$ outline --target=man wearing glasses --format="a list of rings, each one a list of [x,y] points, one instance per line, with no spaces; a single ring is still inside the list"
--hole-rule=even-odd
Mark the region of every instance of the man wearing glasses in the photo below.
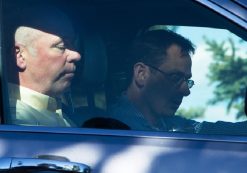
[[[164,131],[173,131],[193,133],[210,134],[247,135],[247,121],[233,123],[229,122],[218,121],[214,123],[208,122],[199,122],[181,117],[182,116],[176,116],[175,113],[182,102],[183,98],[189,95],[194,83],[191,79],[192,75],[191,68],[192,64],[191,55],[194,53],[195,49],[193,45],[189,40],[174,32],[166,30],[149,30],[136,38],[133,42],[130,47],[127,79],[128,83],[127,89],[115,104],[110,107],[109,112],[112,117],[128,125],[130,129],[135,130]]]
[[[195,132],[200,125],[200,123],[177,116],[174,115],[182,102],[183,98],[184,97],[189,95],[194,82],[191,78],[192,77],[191,68],[192,64],[191,57],[195,50],[193,44],[187,39],[171,31],[165,30],[152,30],[154,31],[149,31],[137,37],[133,42],[130,49],[129,59],[128,80],[128,86],[126,91],[116,104],[113,105],[110,109],[110,114],[115,118],[127,124],[132,130],[146,130],[169,131],[182,131]]]

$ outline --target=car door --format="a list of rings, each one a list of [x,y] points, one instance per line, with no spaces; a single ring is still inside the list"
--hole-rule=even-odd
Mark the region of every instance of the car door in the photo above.
[[[7,33],[5,26],[12,22],[7,18],[12,14],[11,10],[17,10],[20,5],[27,6],[35,2],[29,1],[1,0],[1,99],[0,151],[0,172],[67,172],[124,173],[128,172],[135,173],[155,173],[210,172],[221,173],[246,172],[245,167],[247,156],[247,134],[240,133],[230,134],[219,134],[215,131],[203,134],[199,134],[176,132],[164,132],[108,129],[73,127],[28,126],[8,124],[7,121],[9,113],[8,104],[8,78],[6,66],[8,60],[7,47],[5,43]],[[110,101],[114,100],[112,94],[117,93],[120,88],[116,88],[121,82],[121,67],[108,69],[110,73],[118,74],[109,79],[115,79],[113,86],[104,85],[104,90],[102,88],[102,78],[106,77],[105,70],[117,61],[121,61],[120,53],[108,53],[108,60],[104,59],[106,52],[128,43],[133,36],[145,24],[157,25],[161,23],[166,25],[199,27],[196,31],[209,27],[228,30],[239,38],[245,43],[247,38],[246,5],[236,1],[235,5],[241,9],[243,15],[236,15],[212,1],[175,1],[171,3],[164,1],[124,1],[120,0],[114,1],[110,0],[98,1],[46,1],[54,4],[70,13],[78,27],[81,33],[85,23],[89,26],[90,34],[80,34],[84,39],[84,45],[87,49],[83,52],[85,57],[83,73],[78,75],[78,80],[74,82],[76,92],[80,85],[88,86],[82,95],[89,99],[87,107],[94,106],[94,110],[99,105],[100,111],[108,105],[101,104],[101,94],[97,95],[98,91],[105,91],[105,95],[110,97]],[[79,110],[79,114],[70,118],[79,124],[90,117],[90,112]],[[227,115],[219,111],[214,114],[218,120],[225,121],[220,114]],[[86,57],[100,57],[99,61],[93,63]],[[109,55],[120,56],[117,60],[110,59]],[[74,96],[75,100],[82,93],[78,92]],[[91,69],[99,69],[98,73],[92,72]],[[92,98],[99,101],[93,104]],[[195,103],[198,98],[191,101]],[[199,67],[198,73],[203,68]],[[192,36],[196,32],[186,36]],[[208,121],[207,117],[202,121]],[[82,98],[79,103],[84,102]],[[238,132],[238,127],[234,128]],[[205,103],[205,107],[209,105]]]

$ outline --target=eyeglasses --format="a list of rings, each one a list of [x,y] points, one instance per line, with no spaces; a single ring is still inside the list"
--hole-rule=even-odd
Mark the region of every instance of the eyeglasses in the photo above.
[[[163,75],[168,78],[172,81],[178,86],[184,81],[185,81],[189,89],[193,87],[193,85],[195,85],[194,81],[190,79],[186,79],[184,75],[183,74],[178,72],[179,73],[167,73],[163,71],[156,67],[149,64],[144,64],[151,68],[159,72]]]

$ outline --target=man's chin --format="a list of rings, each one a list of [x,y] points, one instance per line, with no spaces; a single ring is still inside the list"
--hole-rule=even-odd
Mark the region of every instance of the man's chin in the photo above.
[[[62,88],[63,92],[70,92],[71,90],[71,82],[69,81],[70,82],[66,82],[64,85],[63,90]]]
[[[164,116],[174,116],[177,110],[178,109],[168,109],[170,110],[165,110],[163,113]]]
[[[66,93],[71,91],[70,86],[69,86],[65,88],[64,87],[63,93]]]
[[[67,93],[71,91],[71,87],[69,86],[71,86],[71,82],[67,82],[65,83],[59,84],[57,88],[55,88],[55,92],[53,93],[56,93],[56,96],[60,96],[64,94],[65,93]]]

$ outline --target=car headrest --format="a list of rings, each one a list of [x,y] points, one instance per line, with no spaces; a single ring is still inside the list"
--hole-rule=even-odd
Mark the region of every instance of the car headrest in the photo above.
[[[107,70],[107,58],[106,51],[104,43],[99,34],[95,33],[88,33],[84,36],[83,40],[84,44],[84,51],[83,56],[84,62],[83,69],[83,73],[82,75],[85,82],[90,85],[98,85],[104,82],[106,78]]]

